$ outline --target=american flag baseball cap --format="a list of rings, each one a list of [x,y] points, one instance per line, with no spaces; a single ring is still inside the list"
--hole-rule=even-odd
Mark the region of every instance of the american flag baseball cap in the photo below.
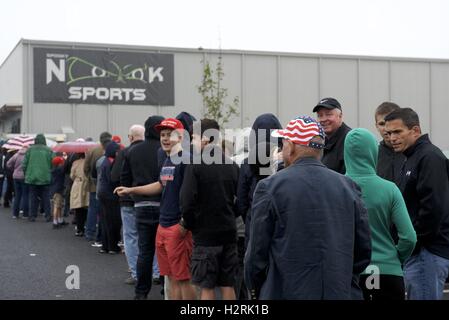
[[[313,142],[310,141],[317,136],[321,137],[324,141],[325,137],[325,134],[323,129],[319,123],[314,119],[310,117],[306,116],[302,116],[297,118],[290,121],[285,129],[274,130],[271,135],[274,137],[276,137],[289,140],[296,144],[310,147],[320,149],[324,148],[324,144]]]

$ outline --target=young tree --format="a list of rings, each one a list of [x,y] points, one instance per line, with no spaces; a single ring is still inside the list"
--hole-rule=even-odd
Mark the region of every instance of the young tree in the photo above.
[[[222,82],[224,75],[221,53],[214,71],[209,61],[202,60],[203,66],[203,79],[202,84],[198,86],[198,90],[202,97],[204,109],[204,117],[216,120],[222,129],[226,123],[228,123],[230,118],[239,114],[238,110],[239,100],[238,96],[234,96],[232,103],[226,103],[226,99],[228,95],[228,89],[222,87]]]

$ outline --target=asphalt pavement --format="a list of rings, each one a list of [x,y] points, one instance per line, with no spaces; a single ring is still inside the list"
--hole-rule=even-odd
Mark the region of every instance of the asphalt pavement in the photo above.
[[[24,219],[12,219],[11,209],[0,207],[0,300],[91,300],[95,299],[108,300],[128,300],[134,298],[134,286],[123,283],[125,279],[129,277],[128,268],[124,254],[115,255],[103,254],[98,253],[99,248],[93,248],[85,238],[75,237],[74,225],[70,224],[61,229],[52,230],[52,223],[46,223],[43,217],[39,216],[35,223]],[[154,300],[161,300],[160,286],[153,286],[148,298]],[[73,216],[69,216],[66,221],[71,222]]]
[[[92,247],[86,239],[75,237],[74,225],[70,224],[61,229],[53,230],[52,223],[46,223],[43,217],[39,216],[35,223],[24,219],[11,219],[11,209],[0,207],[0,300],[128,300],[134,298],[134,287],[123,282],[129,277],[128,268],[124,254],[115,255],[103,254],[98,253],[99,248]],[[160,286],[153,286],[147,299],[154,300],[161,300]],[[449,286],[446,286],[444,299],[449,301]],[[76,277],[79,270],[79,290]],[[71,223],[73,215],[65,219]]]

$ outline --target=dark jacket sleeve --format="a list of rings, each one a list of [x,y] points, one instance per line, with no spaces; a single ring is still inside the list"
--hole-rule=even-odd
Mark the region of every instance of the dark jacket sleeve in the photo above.
[[[354,204],[355,210],[355,216],[354,251],[353,274],[358,275],[364,271],[371,261],[371,235],[368,218],[368,214],[363,202],[360,189],[356,184],[354,187],[357,194]]]
[[[83,168],[84,172],[87,177],[91,177],[91,173],[93,168],[92,169],[91,164],[93,156],[93,148],[86,153],[86,155]]]
[[[100,176],[101,172],[101,166],[97,168],[97,164],[94,164],[94,165],[89,168],[91,168],[90,175],[93,179],[97,179]]]
[[[195,165],[187,165],[185,169],[183,183],[181,188],[180,197],[180,206],[184,223],[184,226],[186,229],[193,230],[195,226],[195,217],[196,205],[198,202],[198,183],[195,171]]]
[[[250,208],[249,194],[251,187],[251,180],[249,176],[250,172],[249,164],[243,163],[240,169],[240,171],[237,189],[237,207],[239,215],[241,215],[244,221],[246,221],[246,217],[247,213]]]
[[[252,295],[258,296],[261,288],[266,279],[267,271],[269,264],[269,250],[275,226],[276,209],[271,195],[268,191],[265,182],[263,180],[257,185],[251,210],[252,212],[252,219],[250,227],[251,231],[251,235],[245,257],[244,270],[245,282]]]
[[[418,242],[425,243],[431,241],[437,235],[443,218],[449,208],[447,207],[448,181],[448,177],[442,173],[447,171],[446,162],[437,153],[428,153],[421,161],[419,173],[417,180],[417,192],[419,199],[420,208],[414,224],[418,239]]]
[[[133,181],[133,177],[132,170],[129,159],[130,153],[131,152],[127,152],[124,156],[121,173],[120,174],[120,185],[123,186],[128,187],[132,187]]]
[[[121,150],[118,154],[113,164],[111,172],[111,180],[113,184],[117,186],[120,185],[121,171],[122,171],[123,163],[124,158],[125,150]]]

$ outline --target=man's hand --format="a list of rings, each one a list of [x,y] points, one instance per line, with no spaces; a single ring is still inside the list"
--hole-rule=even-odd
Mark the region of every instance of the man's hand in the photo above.
[[[180,224],[179,223],[179,228],[181,235],[182,239],[183,238],[186,236],[187,230],[188,229],[186,229]]]
[[[131,188],[126,188],[128,187],[119,186],[121,187],[117,187],[114,191],[114,193],[118,194],[118,196],[122,196],[129,195],[131,192]]]

